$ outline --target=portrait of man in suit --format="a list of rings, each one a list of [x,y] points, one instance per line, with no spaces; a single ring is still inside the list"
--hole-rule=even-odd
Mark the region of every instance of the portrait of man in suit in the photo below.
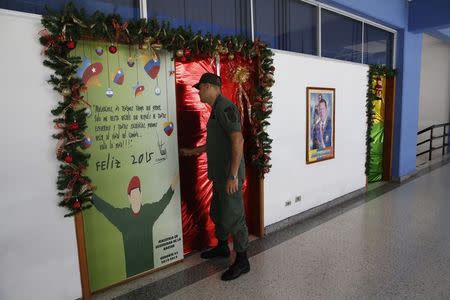
[[[335,141],[334,137],[335,133],[334,127],[335,117],[335,88],[321,88],[307,87],[307,94],[307,146],[306,161],[308,164],[334,158],[334,145]]]
[[[321,150],[327,147],[331,147],[332,137],[332,126],[331,119],[328,115],[328,106],[327,101],[323,98],[322,94],[319,94],[317,103],[315,116],[316,118],[314,124],[312,136],[313,138],[313,142],[312,149],[317,149]]]

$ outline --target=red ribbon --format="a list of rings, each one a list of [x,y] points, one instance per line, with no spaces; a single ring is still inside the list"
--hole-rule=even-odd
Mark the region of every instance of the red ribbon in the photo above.
[[[91,106],[88,102],[84,100],[84,96],[81,96],[81,93],[87,91],[87,87],[84,85],[77,84],[73,85],[71,91],[72,89],[71,97],[72,95],[72,102],[67,106],[66,106],[62,112],[64,115],[69,108],[73,108],[76,104],[81,103],[85,104],[86,106],[91,107]]]
[[[80,166],[79,169],[66,169],[64,173],[68,176],[72,177],[67,186],[67,191],[64,197],[64,201],[68,202],[71,198],[73,193],[73,189],[76,183],[79,182],[83,184],[88,183],[82,176],[82,172],[85,170],[85,166]]]
[[[44,46],[43,51],[42,49],[41,54],[47,54],[48,50],[53,47],[55,47],[59,48],[58,42],[62,40],[62,36],[60,35],[59,35],[54,39],[49,33],[47,29],[42,29],[44,30],[39,31],[39,35],[45,38],[47,42],[46,43]]]
[[[129,35],[128,30],[127,28],[129,24],[128,21],[122,24],[119,23],[116,19],[112,19],[112,24],[116,32],[116,39],[115,37],[116,42],[118,42],[120,37],[123,33],[123,32],[127,32],[126,33],[124,36],[124,40],[128,43],[129,43]]]

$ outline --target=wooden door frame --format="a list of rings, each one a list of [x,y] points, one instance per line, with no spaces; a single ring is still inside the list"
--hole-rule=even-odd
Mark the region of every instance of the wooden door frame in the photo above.
[[[382,181],[392,181],[392,172],[393,152],[394,132],[395,110],[396,83],[396,79],[394,76],[386,77],[385,105],[384,124],[384,132],[383,155],[383,170]]]

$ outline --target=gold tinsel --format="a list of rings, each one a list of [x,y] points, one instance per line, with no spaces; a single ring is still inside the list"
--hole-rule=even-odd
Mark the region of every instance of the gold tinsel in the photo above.
[[[249,80],[250,76],[250,72],[247,68],[240,66],[238,66],[233,76],[233,81],[240,84],[243,84]]]
[[[248,81],[250,77],[250,73],[249,69],[241,66],[238,66],[234,72],[232,80],[236,83],[238,84],[238,108],[240,111],[241,120],[241,124],[243,124],[244,112],[244,107],[242,98],[244,98],[246,101],[249,123],[252,124],[251,115],[251,107],[250,100],[243,87],[243,84],[247,82]]]

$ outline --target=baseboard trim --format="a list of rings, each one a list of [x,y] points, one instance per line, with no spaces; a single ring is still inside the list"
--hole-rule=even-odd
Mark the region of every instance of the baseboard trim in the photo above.
[[[320,205],[280,221],[273,224],[269,225],[264,228],[264,234],[267,235],[281,230],[292,225],[314,217],[343,203],[360,196],[366,194],[366,188],[364,187],[359,189],[339,197]]]
[[[450,154],[446,154],[446,155],[442,157],[442,159],[435,160],[424,166],[417,168],[412,172],[406,175],[398,177],[394,177],[393,176],[392,181],[398,183],[402,183],[406,181],[411,180],[422,175],[427,173],[444,165],[445,165],[450,162]]]

